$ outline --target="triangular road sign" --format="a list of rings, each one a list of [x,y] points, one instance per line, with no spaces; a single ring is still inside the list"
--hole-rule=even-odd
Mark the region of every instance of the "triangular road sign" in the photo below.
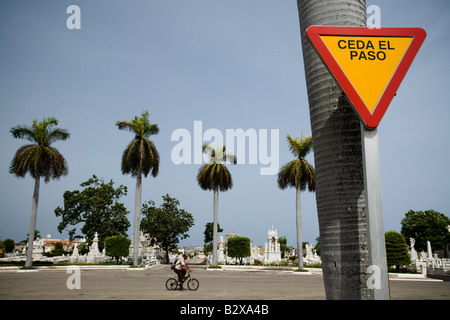
[[[426,32],[420,28],[378,28],[310,26],[306,33],[321,57],[340,85],[359,115],[365,126],[369,128],[376,128],[380,122],[426,36]]]

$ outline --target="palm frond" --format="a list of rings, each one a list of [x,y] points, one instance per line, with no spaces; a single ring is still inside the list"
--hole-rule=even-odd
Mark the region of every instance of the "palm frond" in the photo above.
[[[151,170],[151,174],[154,178],[158,175],[160,158],[159,154],[154,144],[150,140],[144,139],[140,139],[136,136],[129,144],[124,151],[122,156],[121,169],[123,174],[131,174],[132,177],[136,177],[139,173],[139,168],[141,169],[141,173],[146,177],[147,177]]]
[[[148,136],[159,133],[159,128],[157,124],[151,124],[149,120],[149,114],[147,110],[143,110],[141,117],[136,116],[132,121],[127,120],[117,121],[116,124],[120,130],[126,130],[134,133],[135,135],[134,139],[130,142],[124,151],[122,157],[121,169],[123,174],[131,174],[134,178],[140,173],[144,174],[145,178],[150,172],[153,177],[158,176],[160,156],[155,146],[152,141],[148,140]]]
[[[307,187],[309,191],[315,191],[315,171],[312,165],[311,165],[304,159],[309,152],[312,151],[312,135],[301,138],[293,138],[289,135],[287,135],[290,151],[296,156],[296,159],[286,164],[281,168],[277,178],[277,182],[280,189],[284,189],[288,187],[293,187],[302,191],[306,190]]]
[[[197,180],[200,187],[204,190],[213,190],[217,187],[221,191],[226,191],[232,188],[233,184],[231,174],[224,164],[215,162],[204,164],[199,170],[197,176]]]
[[[50,146],[52,142],[59,140],[66,140],[70,135],[67,130],[58,128],[52,130],[52,127],[58,124],[58,120],[53,117],[49,117],[40,122],[34,120],[32,126],[19,126],[13,127],[10,131],[15,138],[22,138],[34,142],[34,144],[25,145],[18,149],[13,158],[10,165],[9,172],[19,177],[24,177],[28,172],[33,178],[44,177],[46,183],[51,179],[58,179],[62,176],[68,174],[68,169],[66,161],[57,149]]]
[[[70,134],[67,130],[58,128],[48,133],[47,140],[48,145],[49,145],[54,142],[59,141],[63,141],[67,140],[70,136]]]
[[[313,148],[313,144],[312,135],[308,135],[310,136],[303,137],[299,142],[300,148],[300,152],[299,154],[300,158],[304,158],[311,152]]]
[[[202,146],[202,152],[210,156],[209,162],[201,166],[196,177],[200,187],[204,190],[213,190],[216,188],[222,191],[226,191],[232,188],[233,184],[231,174],[227,168],[223,163],[225,160],[229,160],[231,163],[236,164],[236,158],[234,155],[225,153],[226,147],[222,146],[216,150],[210,145],[206,144]]]
[[[144,173],[145,177],[151,172],[151,174],[154,178],[158,175],[160,158],[159,154],[155,146],[152,141],[148,140],[143,140],[142,142],[143,154],[144,156],[142,160],[142,172]]]
[[[134,120],[125,120],[117,121],[116,124],[120,130],[124,130],[129,131],[134,133],[138,136],[142,138],[147,138],[151,135],[157,134],[159,132],[159,128],[157,124],[151,124],[149,118],[149,114],[147,110],[144,110],[141,115],[141,117],[135,116]]]
[[[216,150],[212,146],[208,144],[204,144],[202,147],[202,153],[206,154],[210,156],[210,158],[215,158],[216,156]]]
[[[224,154],[223,158],[224,158],[227,163],[232,164],[237,164],[237,156],[236,156],[232,154]]]
[[[313,146],[312,139],[312,135],[306,136],[302,138],[301,139],[297,137],[293,138],[289,135],[287,135],[287,139],[289,144],[289,149],[293,154],[295,156],[299,158],[305,158],[307,154],[309,154],[312,150]]]
[[[116,124],[118,126],[119,130],[124,130],[136,133],[132,122],[128,120],[120,120],[122,121],[117,121]]]
[[[35,135],[35,133],[32,129],[32,128],[25,126],[20,126],[20,125],[12,128],[10,131],[14,138],[25,139],[32,142],[37,142]]]
[[[221,147],[216,150],[213,146],[206,144],[205,143],[202,147],[202,152],[210,156],[210,158],[209,162],[211,163],[215,162],[217,163],[221,163],[225,162],[228,164],[236,164],[237,162],[237,157],[234,155],[229,153],[225,153],[226,149],[225,145]]]
[[[54,148],[36,145],[27,145],[18,149],[10,164],[9,172],[19,177],[24,177],[28,172],[33,178],[44,177],[46,183],[53,179],[58,179],[62,176],[68,174],[68,167],[66,161],[59,151]]]

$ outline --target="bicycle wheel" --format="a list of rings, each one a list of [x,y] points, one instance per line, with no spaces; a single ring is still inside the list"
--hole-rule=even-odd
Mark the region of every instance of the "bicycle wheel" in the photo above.
[[[194,290],[194,291],[198,289],[199,285],[199,281],[196,279],[192,278],[188,281],[187,285],[190,290]]]
[[[174,278],[169,278],[166,282],[166,284],[165,285],[168,290],[176,290],[178,286],[178,281]]]

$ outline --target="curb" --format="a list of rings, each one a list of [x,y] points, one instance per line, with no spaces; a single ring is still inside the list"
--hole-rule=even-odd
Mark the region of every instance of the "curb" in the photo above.
[[[221,265],[220,268],[206,268],[207,271],[242,271],[259,272],[276,271],[280,271],[285,273],[289,273],[309,275],[320,273],[322,273],[321,269],[319,270],[312,270],[305,267],[306,272],[296,272],[297,268],[295,267],[287,267],[265,266],[246,266],[226,265]]]
[[[140,271],[152,269],[159,266],[165,266],[163,265],[156,265],[145,267],[139,267],[135,268],[127,265],[110,265],[112,266],[104,265],[77,265],[73,265],[57,266],[42,266],[34,267],[31,269],[22,269],[24,268],[19,266],[13,267],[0,267],[0,272],[5,271],[27,272],[50,271],[61,270],[65,270],[68,268],[78,267],[81,270],[125,270],[125,271],[129,270],[133,270]]]

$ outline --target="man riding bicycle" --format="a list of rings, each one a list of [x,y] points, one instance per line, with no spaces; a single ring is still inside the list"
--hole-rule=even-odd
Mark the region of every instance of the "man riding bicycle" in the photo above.
[[[178,276],[179,290],[184,290],[183,287],[183,283],[185,280],[185,278],[186,270],[190,272],[191,272],[191,270],[184,260],[188,259],[188,254],[186,253],[184,253],[182,257],[178,259],[175,265],[174,272],[177,273]]]

